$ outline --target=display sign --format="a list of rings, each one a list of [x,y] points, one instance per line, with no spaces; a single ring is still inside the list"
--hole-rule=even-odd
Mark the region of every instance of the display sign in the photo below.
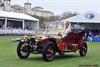
[[[89,13],[85,15],[85,18],[88,19],[92,19],[96,16],[93,15],[95,14]]]

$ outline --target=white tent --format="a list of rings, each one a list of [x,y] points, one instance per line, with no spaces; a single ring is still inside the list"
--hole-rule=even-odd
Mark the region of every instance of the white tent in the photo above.
[[[100,23],[100,14],[94,13],[96,12],[89,11],[75,16],[73,17],[71,17],[67,19],[66,19],[62,21],[66,21],[78,23]]]
[[[71,23],[72,25],[73,30],[74,29],[78,28],[78,29],[82,28],[83,29],[98,30],[100,30],[100,14],[90,11],[86,11],[88,12],[85,12],[81,14],[68,18],[62,21],[67,21]]]
[[[0,9],[0,17],[5,17],[18,19],[23,19],[28,20],[39,21],[39,20],[26,14],[22,13],[17,13],[13,12],[1,11]]]
[[[39,20],[26,14],[22,13],[17,13],[13,12],[1,11],[0,9],[0,19],[4,19],[5,21],[5,30],[7,26],[7,21],[9,20],[18,21],[22,21],[22,28],[25,29],[25,20],[27,20],[32,21],[37,23],[35,23],[36,25],[35,26],[38,30],[39,28]]]

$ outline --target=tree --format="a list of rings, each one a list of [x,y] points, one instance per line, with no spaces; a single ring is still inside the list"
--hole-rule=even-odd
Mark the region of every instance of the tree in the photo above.
[[[69,12],[64,12],[63,14],[62,12],[61,18],[62,20],[70,17],[78,15],[78,13],[73,12],[75,13]]]
[[[53,21],[60,20],[60,16],[52,16],[48,17],[48,20],[46,21]]]

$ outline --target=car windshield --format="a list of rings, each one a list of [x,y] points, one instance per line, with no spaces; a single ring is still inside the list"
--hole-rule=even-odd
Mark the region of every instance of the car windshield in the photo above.
[[[58,23],[49,24],[48,27],[47,34],[50,35],[55,35],[59,33],[59,32],[63,32],[64,30],[64,26],[63,22],[56,22]]]

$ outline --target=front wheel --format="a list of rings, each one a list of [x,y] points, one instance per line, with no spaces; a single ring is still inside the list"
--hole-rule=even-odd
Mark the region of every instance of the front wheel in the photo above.
[[[55,45],[53,43],[49,43],[49,44],[44,46],[43,48],[42,55],[44,60],[47,61],[52,61],[54,59],[55,55],[55,50],[53,45]]]
[[[24,59],[29,58],[27,57],[31,54],[28,52],[27,44],[28,46],[28,43],[20,42],[19,43],[17,47],[17,54],[19,58]]]
[[[85,42],[79,52],[80,54],[80,56],[86,56],[87,52],[87,50],[88,48],[86,43]]]

